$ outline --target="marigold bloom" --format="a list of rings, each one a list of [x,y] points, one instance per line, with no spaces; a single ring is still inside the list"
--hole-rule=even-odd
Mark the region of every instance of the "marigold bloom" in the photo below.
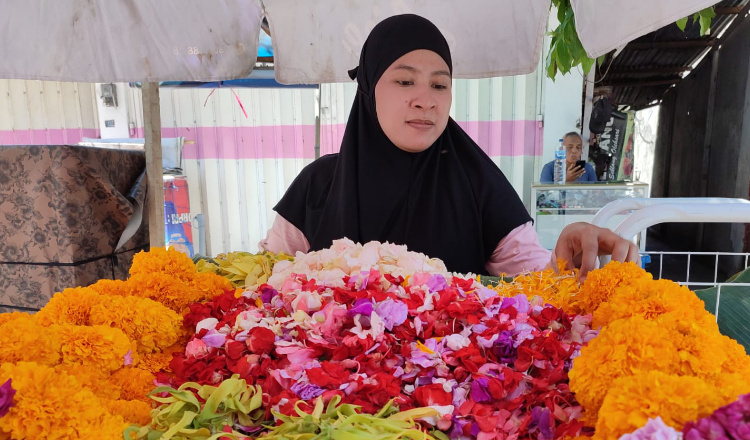
[[[1,326],[6,323],[17,319],[24,319],[24,318],[29,316],[29,314],[24,312],[20,312],[14,311],[15,312],[4,313],[0,313],[0,326]]]
[[[76,378],[82,387],[90,389],[97,397],[108,399],[116,399],[120,398],[120,385],[110,382],[110,376],[108,371],[96,370],[91,368],[90,366],[78,364],[74,365],[68,364],[62,364],[55,367],[55,371],[61,374],[67,374]]]
[[[600,334],[581,349],[581,356],[573,360],[573,367],[569,373],[570,387],[585,410],[584,417],[590,423],[594,423],[601,405],[614,380],[621,377],[633,375],[638,371],[655,370],[673,374],[675,368],[679,368],[680,360],[673,340],[667,336],[668,332],[655,322],[646,320],[638,315],[632,318],[617,320],[601,330]]]
[[[89,286],[90,289],[95,291],[101,295],[120,296],[129,296],[134,295],[132,284],[127,281],[103,279]]]
[[[141,400],[145,402],[151,402],[147,395],[155,386],[154,382],[156,378],[151,372],[139,368],[125,367],[115,372],[110,376],[110,382],[120,389],[120,399],[125,400]]]
[[[131,291],[133,296],[150,299],[160,303],[172,310],[172,311],[180,313],[191,304],[203,300],[206,295],[200,290],[168,274],[160,273],[155,273],[151,274],[138,274],[131,276],[128,280],[132,290]]]
[[[113,296],[93,307],[91,311],[91,324],[108,326],[120,329],[133,341],[137,343],[138,350],[142,353],[154,352],[174,344],[178,339],[181,333],[182,318],[175,312],[161,304],[148,298],[130,297],[119,297]]]
[[[184,353],[185,349],[185,343],[178,343],[166,348],[159,352],[146,354],[142,355],[138,363],[138,368],[148,371],[154,374],[161,372],[171,372],[171,369],[169,365],[173,357],[173,353]]]
[[[156,248],[152,248],[147,252],[141,251],[134,256],[132,265],[129,272],[131,276],[139,274],[146,274],[163,273],[174,277],[182,281],[189,281],[197,275],[197,270],[191,259],[185,254],[174,249]]]
[[[228,290],[234,290],[235,288],[229,280],[217,274],[206,272],[208,273],[201,273],[195,276],[189,283],[190,286],[197,289],[203,293],[203,296],[197,300],[207,300],[223,293]]]
[[[56,325],[60,340],[62,359],[63,364],[75,364],[87,366],[93,369],[99,369],[109,372],[116,370],[124,365],[126,356],[132,349],[131,342],[122,330],[103,325],[88,326]]]
[[[592,313],[598,308],[600,304],[608,300],[618,287],[626,286],[632,284],[636,281],[641,279],[645,279],[649,280],[653,278],[651,274],[640,268],[634,262],[623,263],[612,261],[599,270],[595,270],[589,273],[581,288],[580,293],[576,298],[574,305],[579,309],[582,314]]]
[[[645,425],[649,418],[661,417],[665,424],[679,430],[688,422],[710,414],[725,403],[718,395],[717,389],[697,377],[672,375],[656,371],[650,371],[623,377],[613,382],[600,409],[594,439],[616,439]]]
[[[57,371],[51,367],[29,362],[21,362],[16,364],[6,363],[0,365],[0,383],[12,378],[14,388],[18,391],[14,397],[14,404],[0,422],[0,438],[25,439],[46,439],[75,440],[86,438],[117,439],[116,434],[119,429],[119,438],[122,438],[122,431],[126,426],[122,417],[111,415],[96,396],[89,389],[85,388],[72,376]]]
[[[12,319],[0,325],[0,335],[2,335],[2,342],[0,342],[0,363],[7,362],[17,362],[22,361],[37,362],[41,364],[53,366],[60,362],[60,343],[57,333],[49,328],[41,327],[33,315],[19,313]]]
[[[704,303],[695,294],[686,287],[668,280],[652,280],[644,277],[633,281],[627,285],[616,287],[608,299],[600,304],[593,314],[593,327],[598,328],[618,319],[626,318],[638,315],[648,319],[655,319],[660,316],[668,313],[681,320],[698,323],[702,326],[709,327],[718,332],[715,317],[705,310]]]
[[[125,400],[121,399],[117,400],[107,400],[103,399],[102,402],[109,412],[114,415],[118,415],[122,417],[127,424],[146,425],[150,424],[151,420],[150,412],[152,408],[150,403],[139,400]],[[122,432],[120,432],[120,438],[122,438]]]
[[[555,306],[569,312],[575,312],[571,305],[578,294],[580,289],[580,285],[578,281],[576,271],[570,271],[560,270],[559,273],[550,268],[543,271],[524,274],[518,276],[511,283],[501,282],[493,288],[499,294],[504,297],[512,297],[521,294],[525,294],[530,300],[536,296],[543,298],[544,302]]]
[[[39,325],[48,326],[55,324],[90,325],[90,312],[92,307],[102,301],[102,297],[93,289],[86,287],[77,287],[75,288],[69,288],[55,294],[47,304],[35,315]]]

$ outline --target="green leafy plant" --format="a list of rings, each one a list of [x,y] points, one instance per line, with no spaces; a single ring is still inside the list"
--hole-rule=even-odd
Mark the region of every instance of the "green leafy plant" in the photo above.
[[[547,59],[547,74],[553,81],[558,71],[565,75],[576,66],[581,65],[584,73],[588,73],[596,60],[588,57],[582,45],[577,33],[575,26],[574,13],[569,0],[552,0],[552,4],[557,8],[557,16],[559,23],[558,27],[549,33],[551,37],[550,49]]]
[[[546,61],[546,72],[548,77],[554,80],[558,72],[566,74],[579,64],[586,75],[597,61],[588,56],[580,41],[575,25],[574,13],[571,5],[570,0],[552,0],[552,5],[556,8],[559,25],[549,33],[551,37],[550,49]],[[712,20],[716,15],[712,6],[693,14],[693,20],[699,21],[701,28],[700,33],[704,36],[710,27]],[[683,32],[690,17],[686,17],[675,23]],[[598,58],[600,65],[604,58],[604,55]]]
[[[700,35],[702,36],[706,34],[710,27],[712,20],[716,15],[713,7],[709,7],[697,12],[693,16],[693,20],[700,23]],[[686,27],[689,17],[684,18],[679,20],[676,23],[679,28],[684,31]]]

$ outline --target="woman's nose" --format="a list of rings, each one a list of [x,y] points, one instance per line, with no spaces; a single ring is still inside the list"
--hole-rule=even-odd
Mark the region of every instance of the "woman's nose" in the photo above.
[[[431,90],[422,88],[418,90],[417,89],[417,93],[412,100],[412,105],[417,108],[425,110],[434,108],[436,106],[437,102],[432,95]]]

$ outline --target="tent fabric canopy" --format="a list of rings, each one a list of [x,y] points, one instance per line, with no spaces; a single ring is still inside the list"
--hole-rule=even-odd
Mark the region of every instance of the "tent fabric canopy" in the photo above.
[[[248,77],[256,61],[262,20],[267,19],[272,31],[275,79],[282,84],[311,84],[348,81],[347,70],[357,65],[359,51],[370,29],[387,16],[409,12],[422,15],[435,22],[446,36],[454,55],[454,73],[457,78],[483,78],[531,73],[538,67],[551,0],[212,0],[87,0],[0,0],[0,60],[0,78],[93,82],[219,81]],[[718,2],[713,0],[571,0],[581,41],[589,56],[601,55],[655,29]]]
[[[260,4],[255,0],[226,0],[216,1],[194,0],[30,0],[26,1],[0,0],[0,61],[0,78],[90,82],[115,82],[179,80],[194,81],[220,80],[247,77],[256,61],[262,12]]]
[[[718,0],[626,0],[571,0],[571,5],[575,14],[576,29],[583,46],[590,58],[596,58],[622,46],[637,38],[715,4]]]

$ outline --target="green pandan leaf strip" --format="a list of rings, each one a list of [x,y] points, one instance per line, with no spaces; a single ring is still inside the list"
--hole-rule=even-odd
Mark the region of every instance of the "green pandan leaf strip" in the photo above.
[[[170,440],[173,436],[179,432],[184,428],[190,426],[197,413],[190,411],[185,411],[182,416],[182,418],[171,426],[162,436],[162,440]]]

